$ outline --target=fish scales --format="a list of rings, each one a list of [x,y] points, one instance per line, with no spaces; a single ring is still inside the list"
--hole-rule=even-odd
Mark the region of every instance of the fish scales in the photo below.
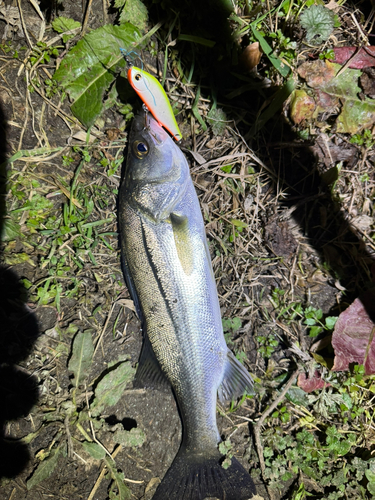
[[[255,489],[250,477],[238,462],[225,475],[219,461],[220,455],[216,446],[220,440],[216,422],[216,403],[218,390],[222,398],[236,396],[245,389],[251,390],[251,378],[227,348],[223,334],[219,302],[198,199],[190,175],[186,159],[178,147],[154,119],[148,116],[146,125],[141,114],[134,121],[129,141],[129,151],[119,199],[119,215],[122,255],[126,280],[140,313],[145,329],[145,342],[150,342],[156,361],[155,370],[161,370],[173,388],[183,421],[183,441],[180,451],[153,498],[201,500],[210,494],[224,494],[226,499],[240,500],[250,498]],[[197,489],[193,480],[194,475],[199,477],[204,487]],[[142,354],[138,368],[142,370]],[[245,493],[241,497],[240,486]],[[232,486],[239,481],[240,487]],[[215,482],[214,477],[223,478]]]
[[[207,273],[211,274],[210,262],[207,258],[206,247],[196,220],[188,221],[191,232],[191,255],[186,257],[185,266],[181,263],[176,247],[172,223],[166,222],[144,221],[137,211],[128,205],[124,215],[129,224],[126,234],[128,253],[136,257],[129,260],[129,270],[135,281],[138,295],[146,322],[146,330],[154,351],[163,371],[167,374],[176,395],[186,423],[191,420],[187,427],[192,432],[197,428],[196,419],[206,424],[207,429],[202,436],[202,423],[194,446],[204,446],[206,432],[216,442],[218,438],[216,427],[216,393],[222,377],[222,369],[226,358],[227,346],[218,340],[215,318],[221,322],[216,290],[210,288],[212,281],[201,278]],[[190,213],[192,203],[195,193],[185,193],[186,198],[175,205],[173,209],[181,213]],[[184,272],[184,267],[191,267],[190,275]],[[212,292],[216,299],[212,301]],[[202,330],[205,334],[202,339]]]

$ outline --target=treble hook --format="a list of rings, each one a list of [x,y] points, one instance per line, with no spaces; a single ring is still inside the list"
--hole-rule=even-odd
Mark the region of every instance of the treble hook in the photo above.
[[[130,67],[134,66],[133,60],[139,58],[141,63],[141,67],[143,70],[143,62],[138,53],[132,50],[133,51],[127,51],[123,48],[120,48],[120,52],[121,52],[126,62],[128,67]],[[134,54],[133,58],[129,57],[132,55],[130,54]]]

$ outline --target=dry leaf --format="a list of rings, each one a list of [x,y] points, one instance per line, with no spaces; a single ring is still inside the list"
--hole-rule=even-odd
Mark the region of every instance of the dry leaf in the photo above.
[[[254,42],[246,47],[243,51],[240,57],[240,63],[245,71],[250,71],[258,65],[260,61],[262,54],[260,47],[259,42]]]
[[[335,354],[334,365],[332,370],[337,371],[344,371],[349,369],[349,363],[355,363],[364,364],[366,375],[375,374],[375,343],[373,338],[375,331],[375,291],[369,290],[360,297],[356,299],[345,311],[341,313],[336,323],[332,337],[332,344]]]
[[[299,124],[304,121],[312,118],[315,110],[316,106],[314,99],[310,96],[303,90],[295,90],[292,95],[291,99],[290,112],[290,118],[295,124]]]
[[[320,390],[330,385],[330,384],[324,381],[321,377],[321,373],[319,370],[315,370],[314,374],[310,378],[305,373],[301,373],[298,377],[297,385],[306,392],[308,393],[312,392],[316,390]]]
[[[371,46],[367,47],[363,47],[358,50],[358,47],[337,47],[333,49],[335,54],[335,58],[333,62],[340,64],[346,64],[350,60],[349,66],[347,67],[354,69],[362,69],[375,66],[375,46]]]

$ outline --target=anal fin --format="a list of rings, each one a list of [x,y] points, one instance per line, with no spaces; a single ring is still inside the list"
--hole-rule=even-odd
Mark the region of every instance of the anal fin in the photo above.
[[[236,358],[232,352],[228,349],[227,354],[227,361],[223,380],[218,390],[218,394],[219,400],[223,403],[239,398],[244,394],[253,394],[253,381],[250,375],[245,368]]]

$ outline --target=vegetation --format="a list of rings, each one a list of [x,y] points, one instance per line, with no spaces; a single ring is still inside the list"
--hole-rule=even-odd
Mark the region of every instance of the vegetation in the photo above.
[[[140,346],[140,327],[121,275],[116,212],[118,190],[130,121],[141,104],[125,79],[129,61],[156,75],[164,85],[178,119],[204,215],[223,318],[223,329],[228,345],[253,376],[257,393],[220,410],[224,468],[235,455],[260,479],[259,495],[273,499],[369,499],[375,497],[373,406],[375,379],[361,364],[353,364],[347,372],[332,371],[335,354],[330,340],[338,317],[363,291],[373,288],[375,162],[374,148],[375,100],[369,60],[351,68],[350,56],[336,50],[366,45],[372,15],[348,1],[328,2],[309,0],[219,2],[217,10],[208,2],[193,10],[182,2],[115,1],[112,11],[102,11],[99,24],[88,8],[84,17],[78,7],[62,12],[58,2],[50,22],[43,23],[48,13],[39,12],[40,30],[31,37],[23,22],[6,24],[14,35],[20,29],[21,43],[7,38],[0,46],[0,59],[10,72],[0,90],[8,125],[9,156],[1,165],[6,181],[6,206],[2,224],[2,264],[13,268],[21,280],[22,292],[16,299],[23,311],[36,313],[40,327],[40,338],[13,363],[33,375],[39,394],[31,406],[10,419],[0,411],[0,428],[31,450],[31,466],[20,473],[32,500],[45,485],[56,494],[71,481],[55,478],[60,465],[74,463],[89,483],[65,494],[67,498],[92,497],[99,491],[102,498],[122,500],[152,495],[174,436],[179,436],[177,428],[164,429],[161,417],[136,413],[140,424],[127,426],[114,415],[126,415],[138,392],[125,390],[133,377]],[[0,381],[2,363],[13,364],[12,351],[22,350],[23,336],[16,341],[0,340],[0,346],[7,345],[7,360],[0,359]],[[15,482],[5,477],[0,485],[11,498]],[[23,18],[32,17],[32,5],[25,2]],[[306,381],[317,383],[315,390],[306,393]],[[160,440],[155,453],[158,431],[171,433]],[[260,440],[252,441],[259,421]],[[12,78],[20,97],[15,97]]]

